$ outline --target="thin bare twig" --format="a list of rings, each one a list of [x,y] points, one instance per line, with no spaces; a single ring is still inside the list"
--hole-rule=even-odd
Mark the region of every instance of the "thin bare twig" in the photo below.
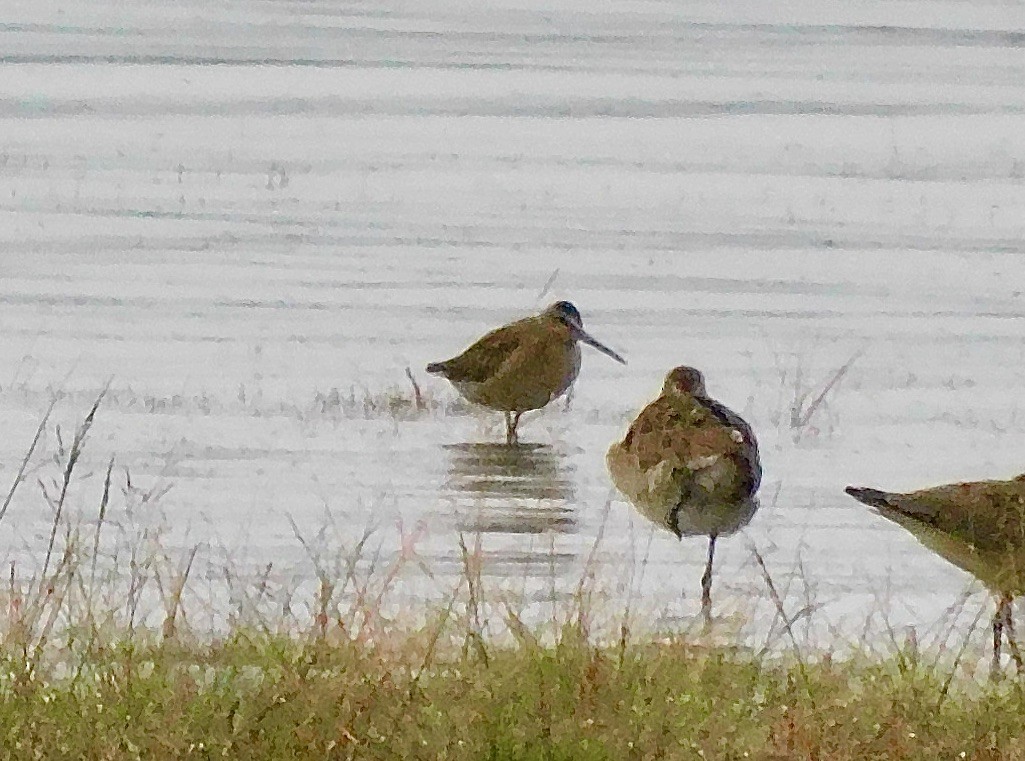
[[[91,600],[95,579],[97,559],[99,554],[100,535],[105,521],[107,509],[109,504],[110,488],[113,466],[116,459],[111,455],[105,475],[103,492],[101,500],[97,522],[97,527],[94,535],[93,550],[91,560],[89,591]]]
[[[165,617],[162,627],[162,636],[166,641],[175,638],[177,628],[176,624],[178,613],[182,609],[181,600],[183,592],[200,545],[195,545],[191,549],[184,564],[184,568],[179,571],[173,583],[168,596],[170,604],[165,601],[166,610]]]
[[[812,401],[809,405],[801,422],[802,425],[806,424],[836,384],[839,383],[849,370],[855,361],[864,353],[864,349],[859,349],[839,368],[835,372],[819,393]]]
[[[405,367],[405,373],[411,384],[413,389],[415,405],[417,411],[423,411],[427,408],[423,398],[420,387],[415,378],[409,366]]]
[[[971,624],[962,641],[953,663],[941,689],[934,711],[938,712],[946,699],[955,674],[968,647],[972,636],[976,630],[986,606],[980,606]]]
[[[7,512],[17,488],[24,479],[29,462],[41,438],[58,398],[55,393],[52,398],[38,426],[28,449],[22,461],[17,474],[0,509],[0,522]]]
[[[68,490],[70,486],[72,475],[82,452],[85,440],[92,425],[97,411],[102,400],[108,391],[111,381],[109,379],[94,402],[89,412],[75,433],[64,470],[62,484],[59,496],[55,504],[55,511],[43,566],[40,576],[40,592],[43,592],[47,583],[46,577],[48,572]]]
[[[771,600],[779,617],[782,621],[792,645],[795,656],[798,662],[798,668],[813,708],[815,707],[815,702],[808,687],[809,683],[807,672],[807,667],[792,627],[793,620],[787,614],[782,600],[761,554],[752,543],[751,550],[761,570]]]
[[[536,297],[538,301],[546,295],[554,284],[560,272],[559,268],[556,268],[549,277]]]

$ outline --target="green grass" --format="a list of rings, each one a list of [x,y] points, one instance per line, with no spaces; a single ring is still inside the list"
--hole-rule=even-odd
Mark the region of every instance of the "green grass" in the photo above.
[[[51,522],[45,552],[30,569],[11,563],[9,577],[0,588],[0,748],[5,759],[243,758],[617,759],[1025,759],[1025,681],[979,682],[976,655],[965,658],[971,632],[959,648],[944,641],[920,653],[914,641],[885,650],[843,646],[843,659],[803,649],[759,554],[769,596],[790,635],[787,651],[741,647],[721,631],[646,635],[641,616],[596,591],[589,557],[575,594],[561,599],[542,623],[532,624],[510,591],[485,588],[479,544],[459,540],[463,571],[450,593],[416,611],[395,602],[405,558],[379,556],[364,537],[296,535],[316,575],[316,586],[286,587],[270,582],[271,565],[258,574],[231,564],[195,580],[193,570],[199,549],[163,547],[160,530],[136,530],[124,519],[159,500],[163,490],[116,483],[113,458],[85,470],[98,503],[94,510],[69,509],[102,394],[71,436],[57,436],[56,452],[41,452],[52,406],[43,417],[0,510],[1,522],[20,484],[34,475]]]
[[[376,647],[345,640],[333,642],[236,634],[222,643],[184,648],[180,645],[117,646],[92,652],[59,680],[25,676],[18,658],[8,658],[0,690],[0,742],[10,758],[276,758],[627,759],[688,758],[721,759],[936,759],[1025,757],[1025,698],[1015,682],[990,685],[960,684],[948,693],[942,674],[899,661],[826,663],[799,668],[729,650],[698,648],[682,640],[599,649],[568,629],[553,647],[515,646],[430,654],[435,632],[424,630]]]

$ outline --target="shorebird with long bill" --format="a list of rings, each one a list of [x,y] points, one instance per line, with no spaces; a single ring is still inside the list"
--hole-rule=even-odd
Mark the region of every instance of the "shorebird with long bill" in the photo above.
[[[620,363],[627,364],[623,357],[593,337],[584,328],[579,310],[569,301],[558,301],[541,313],[500,327],[483,336],[456,357],[427,365],[426,372],[446,377],[469,402],[504,412],[506,423],[506,439],[508,444],[516,443],[519,420],[524,412],[541,408],[567,392],[579,374],[581,362],[580,342],[587,344]]]

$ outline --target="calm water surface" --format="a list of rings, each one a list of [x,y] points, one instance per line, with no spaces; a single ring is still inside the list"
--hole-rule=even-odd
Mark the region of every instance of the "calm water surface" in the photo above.
[[[820,610],[827,636],[857,637],[868,616],[940,636],[969,579],[841,492],[849,482],[903,489],[963,478],[1008,477],[1022,470],[1025,283],[1025,61],[1020,8],[992,3],[887,3],[794,5],[786,18],[767,18],[761,5],[626,3],[601,13],[582,3],[407,6],[253,1],[174,4],[66,3],[59,12],[16,2],[0,25],[0,400],[2,476],[11,480],[53,389],[67,392],[54,417],[66,433],[109,377],[113,381],[84,461],[90,474],[72,496],[83,513],[95,510],[102,466],[114,454],[118,483],[167,491],[148,510],[173,550],[202,544],[207,578],[225,557],[296,580],[313,577],[310,556],[294,536],[320,537],[324,553],[340,555],[370,527],[383,556],[415,558],[402,582],[412,598],[442,594],[461,567],[460,532],[480,545],[486,577],[539,601],[571,593],[592,553],[605,586],[637,597],[668,622],[687,622],[696,610],[706,542],[658,533],[611,493],[603,453],[676,363],[703,368],[712,393],[750,420],[761,440],[765,469],[761,509],[744,531],[720,543],[715,601],[721,612],[771,610],[752,549],[758,549],[792,605]],[[629,358],[624,368],[589,350],[572,400],[525,417],[521,447],[503,446],[500,415],[462,411],[448,385],[421,372],[497,324],[536,311],[557,298],[572,298],[594,334]],[[31,563],[45,543],[50,516],[28,483],[6,516],[8,556]],[[406,367],[441,408],[421,416],[374,407],[410,390]],[[834,373],[854,356],[849,371],[809,416],[808,410]]]

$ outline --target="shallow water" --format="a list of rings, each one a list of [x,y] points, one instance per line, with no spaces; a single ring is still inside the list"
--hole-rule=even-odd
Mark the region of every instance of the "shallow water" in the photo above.
[[[1025,84],[1021,9],[1001,3],[790,4],[784,19],[757,3],[626,3],[598,11],[583,3],[432,4],[428,7],[248,1],[173,5],[65,3],[59,12],[15,2],[0,27],[0,319],[6,368],[0,376],[2,475],[12,478],[52,388],[72,394],[57,409],[66,432],[109,377],[113,383],[85,459],[93,473],[75,496],[83,512],[95,509],[99,470],[111,453],[140,489],[170,484],[157,509],[175,546],[245,547],[244,561],[302,579],[313,574],[309,556],[294,538],[332,524],[337,541],[355,543],[367,526],[376,527],[384,552],[420,557],[433,576],[405,578],[410,595],[435,594],[461,566],[458,532],[479,533],[485,574],[543,598],[575,587],[599,537],[596,557],[610,587],[627,585],[670,623],[695,612],[706,543],[656,532],[611,493],[603,453],[676,363],[703,368],[711,392],[753,423],[766,465],[761,509],[747,528],[718,547],[716,603],[729,612],[766,604],[755,547],[799,607],[811,600],[833,636],[856,637],[866,617],[884,611],[892,626],[915,625],[938,636],[969,579],[841,492],[849,482],[901,489],[966,478],[1009,477],[1021,469],[1025,288]],[[409,397],[408,366],[431,398],[455,399],[445,382],[423,375],[424,364],[453,355],[487,329],[559,299],[572,298],[592,333],[630,359],[624,368],[587,349],[573,399],[523,419],[524,446],[506,449],[499,414],[394,414],[362,404],[393,389]],[[6,517],[11,557],[38,557],[50,516],[26,487]],[[856,356],[848,372],[805,423],[791,427],[839,368]]]

